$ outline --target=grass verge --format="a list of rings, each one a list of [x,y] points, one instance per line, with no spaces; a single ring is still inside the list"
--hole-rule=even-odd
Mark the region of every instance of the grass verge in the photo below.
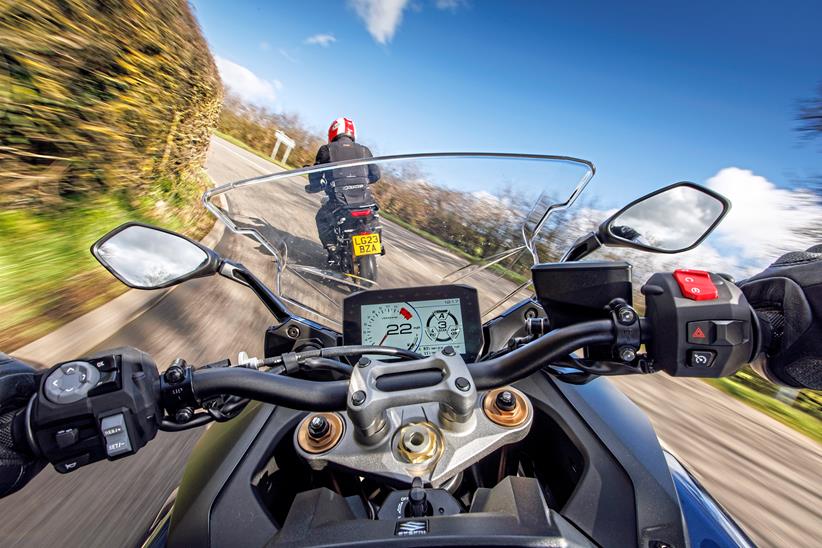
[[[235,145],[269,162],[271,162],[286,170],[296,169],[295,168],[278,160],[274,160],[268,155],[263,152],[253,148],[242,141],[228,134],[214,130],[214,135]]]
[[[199,204],[199,195],[211,183],[204,171],[192,180],[157,180],[150,192],[135,197],[122,190],[97,195],[66,199],[60,206],[47,211],[17,210],[0,210],[0,344],[0,350],[9,352],[37,339],[125,292],[127,288],[101,267],[88,250],[94,242],[111,229],[127,221],[140,221],[165,227],[198,239],[204,236],[213,224],[213,220]]]
[[[706,381],[711,385],[724,392],[740,400],[744,403],[809,437],[818,443],[822,444],[822,421],[818,416],[814,416],[801,410],[797,409],[775,397],[762,393],[752,388],[735,381],[733,377],[714,379]]]

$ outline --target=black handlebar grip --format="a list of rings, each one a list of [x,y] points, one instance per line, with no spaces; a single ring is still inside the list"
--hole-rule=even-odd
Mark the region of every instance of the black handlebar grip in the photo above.
[[[6,412],[0,416],[0,498],[10,495],[23,487],[42,470],[46,463],[44,459],[37,458],[33,453],[26,435],[25,408]]]
[[[26,420],[26,407],[32,396],[36,392],[39,381],[37,371],[26,364],[0,352],[0,497],[4,497],[22,488],[45,466],[46,462],[35,455],[35,451],[29,442]]]

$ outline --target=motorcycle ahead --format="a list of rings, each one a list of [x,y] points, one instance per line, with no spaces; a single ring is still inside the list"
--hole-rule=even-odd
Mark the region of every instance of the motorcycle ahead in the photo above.
[[[663,372],[680,377],[717,377],[731,375],[758,353],[760,326],[740,290],[726,276],[686,269],[653,274],[643,286],[644,316],[635,307],[630,265],[622,261],[581,261],[602,245],[673,254],[697,246],[721,221],[731,205],[724,197],[692,183],[677,183],[633,202],[570,245],[560,263],[537,260],[548,244],[538,236],[551,213],[571,205],[594,172],[590,163],[565,157],[494,155],[505,160],[570,163],[585,173],[564,202],[547,202],[541,192],[521,214],[524,245],[510,253],[531,253],[530,283],[534,293],[519,299],[522,287],[502,278],[487,279],[497,259],[472,271],[477,284],[405,285],[405,268],[388,271],[398,285],[342,294],[340,330],[294,313],[297,308],[322,320],[333,314],[286,294],[288,280],[279,278],[274,292],[248,269],[181,235],[134,222],[118,227],[95,243],[91,252],[113,275],[132,288],[155,289],[216,273],[249,287],[271,312],[274,324],[265,332],[265,356],[194,366],[179,358],[161,373],[148,354],[133,348],[112,349],[58,364],[45,373],[27,412],[28,441],[64,474],[99,460],[127,458],[153,439],[158,430],[179,431],[209,424],[190,459],[178,490],[161,510],[145,542],[146,546],[373,546],[377,545],[520,546],[749,546],[752,542],[674,456],[663,449],[646,416],[603,377]],[[468,188],[472,227],[514,200],[496,202]],[[502,313],[483,318],[482,302],[500,301],[483,293],[497,291],[518,299]],[[444,155],[472,160],[467,173],[475,181],[483,155]],[[275,230],[236,230],[265,242]],[[210,208],[234,230],[241,225],[212,204]],[[362,226],[351,231],[352,239],[377,215],[361,215]],[[229,189],[220,187],[206,195],[206,204]],[[433,271],[446,256],[439,254],[425,265]],[[385,170],[396,158],[375,158]],[[300,176],[311,169],[288,173],[284,177]],[[683,210],[685,222],[671,222]],[[533,165],[523,172],[533,181]],[[456,171],[444,169],[451,182]],[[250,188],[243,181],[230,188]]]
[[[382,230],[379,219],[377,203],[358,203],[352,206],[345,200],[339,202],[329,195],[322,199],[323,208],[332,200],[336,205],[332,212],[335,245],[330,260],[334,268],[344,275],[351,277],[355,286],[372,286],[378,280],[377,256],[384,255],[385,251],[382,244]],[[320,186],[325,191],[330,185],[333,189],[338,186],[335,182],[329,183],[325,180],[327,173],[323,171]],[[371,196],[361,188],[368,186],[364,183],[353,184],[359,196]],[[308,192],[315,192],[309,184],[304,188]],[[347,190],[353,185],[344,185]]]

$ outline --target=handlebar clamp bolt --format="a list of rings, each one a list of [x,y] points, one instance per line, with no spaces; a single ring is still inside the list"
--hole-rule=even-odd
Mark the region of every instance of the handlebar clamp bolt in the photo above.
[[[619,355],[621,360],[625,362],[633,362],[636,357],[636,350],[629,346],[624,346],[619,349]]]
[[[503,411],[512,411],[516,408],[517,404],[516,398],[512,392],[506,390],[499,393],[496,397],[495,403],[498,408]]]
[[[330,426],[326,418],[321,415],[316,415],[310,421],[308,427],[308,435],[315,440],[320,439],[328,433]]]
[[[618,312],[618,320],[621,324],[626,325],[630,325],[636,320],[636,315],[634,311],[628,306],[623,306]]]
[[[371,364],[371,360],[364,356],[359,359],[357,363],[358,367],[364,368]]]
[[[185,375],[184,371],[181,367],[177,366],[172,366],[165,372],[164,377],[166,381],[170,384],[176,384],[180,382],[184,379]]]
[[[352,394],[351,403],[355,406],[361,406],[366,400],[366,395],[364,391],[357,391]]]
[[[455,385],[457,389],[461,391],[466,392],[471,389],[471,384],[466,378],[462,377],[457,377],[455,380]]]
[[[176,411],[175,416],[175,421],[179,424],[184,424],[188,422],[192,419],[193,414],[191,409],[187,407],[180,409]]]

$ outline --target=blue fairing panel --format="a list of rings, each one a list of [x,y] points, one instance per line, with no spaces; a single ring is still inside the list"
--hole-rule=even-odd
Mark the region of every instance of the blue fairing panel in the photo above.
[[[690,544],[693,548],[755,547],[753,542],[728,514],[684,467],[675,457],[666,451],[665,455],[675,486],[687,527]]]

